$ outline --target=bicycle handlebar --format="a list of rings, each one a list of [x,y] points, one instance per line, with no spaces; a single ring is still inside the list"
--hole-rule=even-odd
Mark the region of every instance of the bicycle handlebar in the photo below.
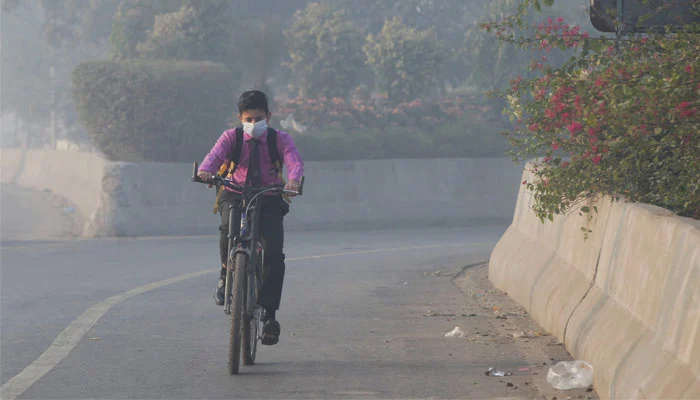
[[[214,175],[210,181],[205,181],[198,177],[198,163],[195,161],[193,168],[192,182],[202,183],[212,185],[224,185],[224,186],[242,193],[250,195],[257,194],[268,191],[278,191],[282,193],[287,193],[291,194],[302,195],[303,189],[304,178],[302,175],[299,191],[284,190],[285,185],[279,184],[258,187],[240,186],[235,184],[228,178],[224,178],[218,175]]]

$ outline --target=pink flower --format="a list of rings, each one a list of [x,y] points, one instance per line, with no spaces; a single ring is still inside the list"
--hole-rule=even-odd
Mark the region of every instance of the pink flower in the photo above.
[[[605,83],[602,80],[598,79],[597,79],[595,83],[595,86],[599,87],[603,85]]]
[[[600,163],[602,156],[600,154],[596,154],[592,159],[593,164],[597,165]]]
[[[571,134],[573,135],[581,131],[582,127],[582,125],[578,122],[575,121],[568,125],[568,128]]]
[[[559,142],[558,144],[555,140],[552,144],[552,150],[554,150],[555,151],[559,149]]]
[[[564,161],[563,163],[562,161],[561,167],[564,168],[568,167],[569,166],[569,162],[568,161]]]
[[[557,22],[561,24],[562,22],[563,24],[564,20],[562,17],[558,17],[560,18],[557,18]]]
[[[685,72],[690,73],[688,74],[693,73],[693,69],[692,65],[687,65],[685,68]]]
[[[686,107],[685,107],[681,109],[680,116],[683,118],[687,118],[692,116],[698,111],[694,109],[689,109]]]

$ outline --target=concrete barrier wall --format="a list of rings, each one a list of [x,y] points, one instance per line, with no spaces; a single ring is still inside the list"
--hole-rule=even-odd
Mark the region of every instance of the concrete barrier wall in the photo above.
[[[288,230],[437,226],[453,226],[469,224],[509,223],[515,203],[521,167],[506,158],[488,159],[377,160],[373,161],[305,162],[305,196],[294,199],[285,223]],[[144,163],[118,163],[108,162],[96,155],[73,152],[29,151],[19,179],[11,180],[22,158],[17,150],[3,149],[3,181],[38,189],[49,188],[77,203],[86,218],[84,236],[124,236],[218,234],[219,217],[211,212],[216,193],[204,185],[190,182],[192,164]],[[52,173],[41,173],[48,167]]]
[[[490,223],[509,223],[517,194],[516,184],[520,177],[520,168],[509,159],[430,159],[426,160],[387,160],[332,162],[305,162],[305,173],[306,179],[304,196],[292,201],[292,209],[285,223],[292,228],[346,228],[354,226],[436,226]]]
[[[36,190],[49,190],[69,200],[76,206],[82,220],[89,221],[98,210],[102,187],[102,181],[105,170],[109,162],[98,154],[68,151],[34,150],[13,149],[3,149],[0,153],[0,161],[2,168],[1,178],[3,183],[9,183]]]
[[[589,205],[599,208],[590,220],[577,214],[555,218],[553,223],[542,224],[530,209],[534,200],[523,186],[519,194],[513,222],[493,251],[489,269],[490,280],[529,310],[535,320],[563,342],[574,357],[589,361],[595,368],[595,386],[602,398],[700,398],[700,222],[676,216],[660,208],[647,205],[613,202],[607,197]],[[581,226],[594,231],[585,241]],[[532,180],[532,175],[525,170],[523,180]]]

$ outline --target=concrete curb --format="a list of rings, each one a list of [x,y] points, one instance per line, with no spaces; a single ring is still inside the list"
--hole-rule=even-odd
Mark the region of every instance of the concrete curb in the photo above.
[[[533,199],[524,186],[520,190],[512,224],[492,252],[488,275],[497,288],[505,291],[528,310],[535,320],[565,344],[574,357],[589,361],[595,368],[595,386],[602,398],[700,398],[700,270],[700,222],[675,216],[660,208],[641,204],[615,203],[606,198],[589,204],[599,209],[590,219],[576,215],[560,216],[551,223],[542,224],[531,210]],[[580,227],[589,227],[593,232],[588,240],[584,240]],[[534,177],[525,170],[522,180],[530,180]]]

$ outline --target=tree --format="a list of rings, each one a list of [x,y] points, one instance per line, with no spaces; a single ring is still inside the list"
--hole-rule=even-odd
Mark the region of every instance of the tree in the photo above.
[[[231,34],[230,24],[226,17],[228,1],[224,0],[209,1],[204,3],[189,0],[177,11],[156,15],[154,19],[153,28],[144,40],[136,45],[137,54],[142,58],[153,59],[164,59],[202,61],[211,61],[229,63],[232,57]]]
[[[394,103],[408,102],[426,94],[438,85],[436,81],[444,62],[443,45],[438,39],[434,31],[430,30],[419,31],[405,25],[398,17],[386,21],[380,33],[376,36],[370,34],[363,49],[367,57],[367,62],[374,72],[379,86],[387,94],[390,101]]]
[[[485,29],[500,32],[505,40],[514,41],[525,48],[549,51],[556,49],[573,51],[571,58],[562,65],[552,65],[545,59],[535,59],[530,67],[538,75],[528,79],[518,77],[511,80],[511,87],[498,93],[509,101],[508,111],[517,126],[506,134],[514,148],[512,153],[517,161],[537,157],[534,168],[536,180],[524,183],[534,192],[534,210],[542,220],[573,211],[591,212],[582,202],[589,198],[604,195],[657,205],[685,216],[700,218],[700,81],[700,38],[694,25],[673,35],[660,32],[646,35],[630,35],[613,39],[604,36],[597,39],[561,18],[550,18],[533,26],[537,33],[532,38],[518,38],[511,34],[502,34],[524,25],[519,13],[496,25],[490,25]],[[535,4],[530,0],[523,5]]]
[[[11,7],[9,3],[3,2],[3,11],[1,30],[1,55],[2,59],[0,79],[2,88],[1,92],[2,115],[14,114],[19,120],[32,124],[31,128],[48,123],[48,118],[50,105],[48,101],[49,86],[48,51],[48,47],[40,31],[41,21],[40,17],[41,11],[37,4],[25,4]]]
[[[112,50],[112,56],[114,59],[121,60],[132,58],[137,58],[139,55],[137,48],[140,43],[147,40],[149,32],[152,28],[155,20],[156,15],[167,13],[174,12],[181,8],[181,3],[172,1],[162,0],[122,0],[113,19],[112,30],[109,38]]]
[[[283,62],[286,58],[287,52],[283,30],[283,22],[278,15],[243,21],[233,32],[233,57],[236,70],[241,71],[242,77],[242,91],[255,89],[263,91],[267,96],[271,106],[275,101],[275,93],[273,89],[275,81],[280,82],[287,79],[290,70],[284,67]]]
[[[473,24],[484,12],[484,4],[493,1],[475,0],[325,0],[329,3],[346,10],[347,17],[367,32],[375,34],[379,33],[383,27],[386,20],[399,16],[405,24],[420,30],[432,29],[436,34],[439,40],[444,43],[443,54],[445,63],[438,78],[440,84],[437,89],[443,90],[442,83],[446,81],[455,87],[464,81],[466,65],[460,51],[462,47],[465,27]]]
[[[110,7],[115,5],[116,0],[68,0],[59,3],[46,0],[9,1],[5,0],[2,5],[3,18],[2,31],[2,80],[3,114],[13,112],[31,132],[30,142],[41,145],[65,135],[73,139],[80,135],[75,122],[75,111],[70,94],[70,73],[73,67],[85,59],[103,54],[102,42],[106,36],[104,30],[96,28],[112,17],[107,17]],[[48,136],[45,127],[49,127]]]
[[[64,0],[59,2],[54,0],[39,0],[45,14],[44,34],[49,44],[56,48],[60,47],[65,44],[69,46],[79,43],[98,43],[110,36],[112,20],[119,4],[120,0]]]
[[[502,40],[503,34],[507,31],[502,31],[500,36],[482,29],[483,25],[517,13],[522,0],[498,0],[486,3],[482,15],[472,27],[464,34],[464,42],[461,47],[461,56],[469,68],[468,83],[482,90],[507,89],[510,77],[517,76],[528,77],[533,76],[533,71],[529,70],[528,65],[532,59],[547,56],[549,63],[561,65],[571,57],[572,53],[571,49],[552,49],[548,52],[542,49],[528,49],[520,47],[512,41]],[[522,15],[524,25],[515,27],[511,33],[516,37],[533,37],[537,32],[531,25],[538,19],[562,16],[566,16],[571,20],[569,24],[590,27],[586,10],[586,5],[577,0],[561,0],[539,12]]]
[[[309,3],[305,9],[296,12],[291,27],[284,33],[287,40],[290,60],[288,66],[295,77],[295,85],[301,96],[347,97],[351,89],[356,86],[364,65],[364,56],[362,50],[364,34],[358,27],[347,20],[343,10],[337,10],[325,3]]]

